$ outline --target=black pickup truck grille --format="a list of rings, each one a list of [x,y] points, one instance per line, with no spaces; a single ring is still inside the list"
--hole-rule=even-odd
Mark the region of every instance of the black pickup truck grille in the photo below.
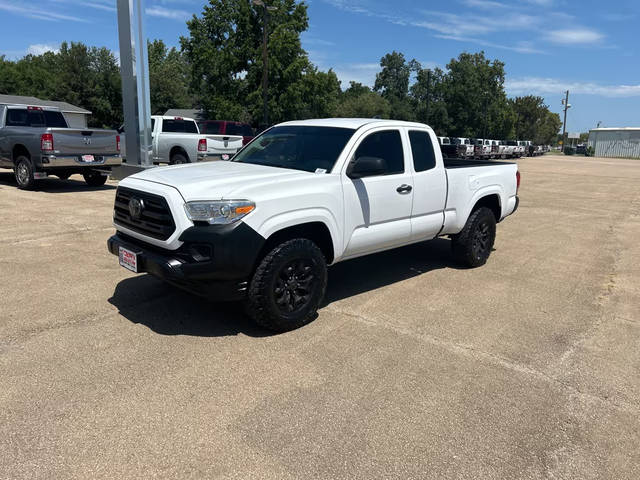
[[[175,231],[175,225],[168,205],[164,197],[122,187],[117,188],[114,207],[114,221],[116,224],[136,232],[156,239],[165,240],[169,238]],[[143,206],[138,217],[134,218],[130,211],[129,204],[132,197],[142,201]]]

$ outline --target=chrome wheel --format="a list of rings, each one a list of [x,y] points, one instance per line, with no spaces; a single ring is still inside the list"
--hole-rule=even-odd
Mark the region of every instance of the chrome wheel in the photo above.
[[[25,185],[29,183],[30,173],[29,168],[25,161],[21,161],[16,168],[16,176],[17,180],[21,185]]]

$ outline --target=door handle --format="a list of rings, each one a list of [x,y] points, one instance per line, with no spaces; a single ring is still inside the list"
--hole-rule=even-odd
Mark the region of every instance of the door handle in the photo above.
[[[411,185],[403,184],[396,189],[397,192],[401,194],[406,194],[411,192],[412,191],[412,187]]]

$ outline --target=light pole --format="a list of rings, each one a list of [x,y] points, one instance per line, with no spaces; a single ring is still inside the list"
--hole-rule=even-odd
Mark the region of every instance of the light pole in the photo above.
[[[569,90],[567,90],[565,99],[562,100],[562,104],[564,105],[564,120],[563,124],[562,145],[562,150],[564,153],[566,146],[566,141],[565,137],[566,133],[567,115],[567,111],[571,106],[569,103]]]
[[[251,0],[254,5],[263,7],[263,50],[262,54],[263,58],[263,74],[262,79],[263,101],[263,118],[264,128],[269,127],[268,110],[268,51],[267,47],[268,37],[268,31],[269,11],[274,11],[277,7],[269,6],[262,0]]]

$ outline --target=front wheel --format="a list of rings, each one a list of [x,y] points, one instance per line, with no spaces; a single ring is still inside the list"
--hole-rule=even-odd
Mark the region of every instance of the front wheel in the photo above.
[[[481,207],[473,212],[468,219],[462,231],[458,234],[452,237],[452,248],[453,254],[457,261],[469,267],[478,267],[484,265],[487,261],[494,246],[496,234],[496,219],[493,212],[489,208]]]
[[[304,326],[314,319],[325,293],[327,282],[327,266],[324,256],[318,247],[311,240],[299,238],[282,243],[271,250],[261,261],[250,283],[246,308],[247,314],[258,324],[268,329],[280,332],[289,331]]]
[[[35,184],[34,171],[33,166],[29,158],[23,155],[17,157],[14,169],[14,173],[16,181],[18,188],[26,190],[32,189]]]
[[[90,171],[82,174],[87,185],[94,187],[100,186],[104,185],[107,179],[107,175],[102,175],[100,172]]]

